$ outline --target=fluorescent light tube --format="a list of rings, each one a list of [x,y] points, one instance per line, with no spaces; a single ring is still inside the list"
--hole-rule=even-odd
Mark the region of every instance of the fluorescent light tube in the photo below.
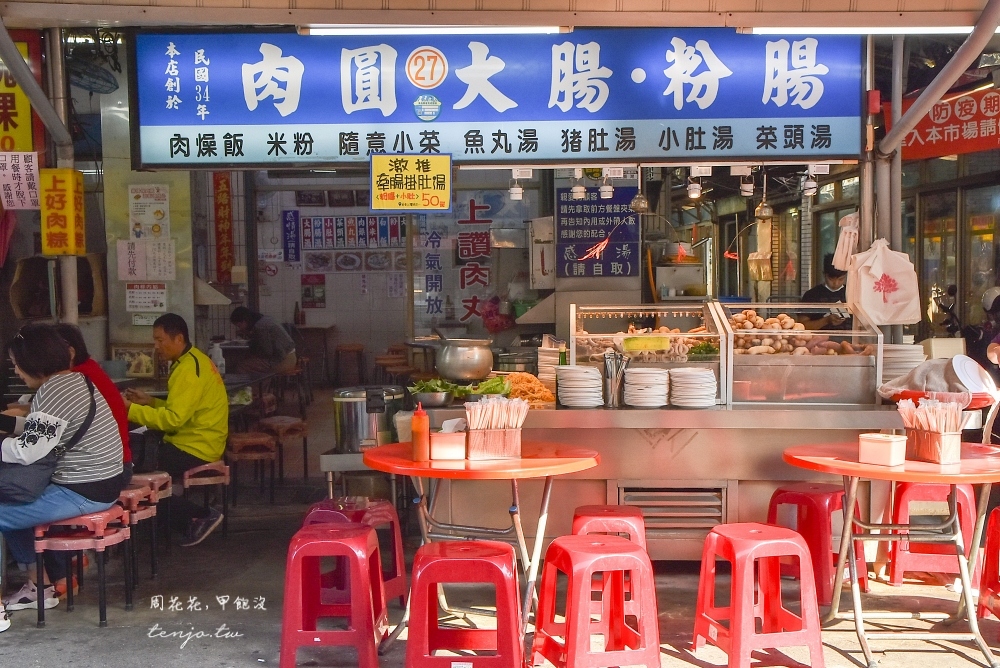
[[[911,27],[898,26],[894,27],[878,26],[863,26],[859,27],[847,26],[801,27],[794,26],[781,27],[754,27],[749,30],[750,34],[761,35],[896,35],[910,34],[921,35],[944,34],[970,34],[973,26],[931,26]]]
[[[328,25],[326,26],[304,26],[299,28],[300,34],[334,36],[391,35],[477,35],[500,34],[554,34],[569,31],[559,26],[461,26],[437,25],[415,26],[367,25]]]

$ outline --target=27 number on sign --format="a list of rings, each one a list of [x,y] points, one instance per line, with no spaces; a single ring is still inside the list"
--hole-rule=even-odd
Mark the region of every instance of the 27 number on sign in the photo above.
[[[443,82],[448,72],[448,63],[446,58],[440,50],[432,47],[420,47],[412,52],[407,60],[406,67],[407,77],[414,86],[426,90],[435,88]]]

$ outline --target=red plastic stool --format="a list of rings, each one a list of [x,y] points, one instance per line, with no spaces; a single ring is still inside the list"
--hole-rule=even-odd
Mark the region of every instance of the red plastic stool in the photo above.
[[[618,505],[587,505],[575,508],[572,529],[572,535],[585,535],[594,533],[615,534],[627,534],[629,540],[646,550],[645,526],[641,509],[632,506]],[[626,615],[638,615],[635,597],[632,593],[631,580],[626,580]],[[597,576],[592,584],[592,591],[603,591],[603,579]],[[600,613],[600,601],[591,601],[592,612]]]
[[[408,628],[406,668],[450,668],[457,665],[473,665],[477,668],[521,668],[523,664],[523,648],[521,636],[521,616],[517,572],[514,549],[508,544],[489,541],[444,541],[425,544],[419,548],[414,559],[412,573],[411,613]],[[495,586],[497,629],[442,629],[438,623],[438,585],[445,583],[489,583]],[[457,661],[460,657],[433,655],[439,650],[493,651],[490,656],[461,657],[462,661],[470,659],[467,664]]]
[[[121,491],[117,503],[129,511],[129,521],[130,531],[134,534],[139,523],[148,520],[153,520],[149,523],[150,533],[151,577],[155,578],[157,574],[157,548],[155,520],[157,513],[158,495],[149,486],[143,483],[131,483],[127,488]],[[127,557],[132,560],[133,588],[138,588],[138,551],[136,541],[130,540],[131,551]]]
[[[78,516],[43,525],[39,525],[34,528],[37,573],[43,573],[43,552],[49,550],[71,553],[91,549],[97,552],[97,559],[99,587],[99,625],[107,628],[106,567],[106,548],[121,543],[125,543],[124,573],[125,577],[125,610],[133,610],[132,591],[132,576],[128,542],[130,538],[129,512],[117,504],[105,511]],[[72,611],[74,606],[72,581],[71,554],[66,554],[67,579],[67,611]],[[37,608],[37,625],[42,628],[45,624],[45,606],[40,604]]]
[[[818,601],[820,605],[830,606],[835,574],[835,567],[838,555],[833,549],[832,534],[832,514],[843,510],[844,490],[842,486],[813,483],[797,483],[779,487],[773,494],[770,500],[767,519],[768,524],[778,526],[777,516],[778,506],[788,504],[797,507],[795,529],[804,539],[809,548],[816,580]],[[868,572],[862,541],[855,541],[856,566],[862,591],[868,592]],[[781,567],[782,576],[800,577],[797,564],[783,563]]]
[[[996,508],[990,514],[986,530],[985,541],[985,561],[983,566],[977,612],[979,618],[984,618],[990,613],[1000,618],[1000,508]]]
[[[954,546],[923,543],[910,543],[906,541],[895,541],[891,544],[889,579],[890,585],[901,586],[905,572],[916,571],[958,575],[959,569]],[[916,501],[947,502],[950,491],[950,485],[922,483],[896,483],[893,523],[901,524],[909,522],[909,503]],[[972,485],[958,485],[956,490],[959,521],[965,546],[970,545],[977,515],[977,505]],[[970,564],[973,587],[980,581],[981,563],[978,557],[974,564]]]
[[[622,665],[644,665],[651,668],[660,666],[658,624],[652,567],[646,551],[638,545],[618,536],[573,535],[557,537],[547,548],[540,585],[536,629],[531,651],[532,665],[540,665],[542,657],[557,667],[583,668]],[[557,575],[560,571],[568,576],[564,622],[557,622],[555,618]],[[596,574],[602,574],[603,587],[599,621],[591,622],[591,584]],[[625,593],[625,573],[630,575],[638,611],[634,625],[627,620]],[[591,634],[604,635],[605,647],[603,652],[591,652]]]
[[[223,513],[222,532],[224,537],[228,536],[228,522],[229,518],[228,501],[228,487],[231,481],[230,468],[222,460],[195,467],[184,472],[182,480],[185,495],[190,488],[200,486],[218,486],[223,506]],[[205,505],[208,505],[208,496],[206,490],[205,497]]]
[[[300,529],[291,540],[287,556],[280,655],[280,668],[295,668],[297,648],[307,646],[354,646],[358,655],[358,665],[363,668],[378,668],[377,646],[386,634],[388,621],[380,569],[378,541],[374,530],[369,527],[348,525],[335,528],[327,524]],[[343,557],[349,562],[351,596],[349,604],[324,605],[320,599],[320,562],[322,557]],[[317,623],[320,618],[349,617],[347,630],[317,630]]]
[[[354,497],[342,497],[337,499],[327,499],[313,504],[307,512],[303,522],[303,527],[315,524],[349,522],[371,527],[375,529],[387,527],[392,538],[391,552],[393,556],[392,568],[382,570],[386,600],[398,598],[401,607],[405,607],[409,589],[406,576],[404,552],[399,519],[396,510],[389,501]],[[333,580],[323,582],[325,589],[344,590],[347,582]]]
[[[808,546],[800,534],[790,529],[754,523],[716,525],[706,538],[702,559],[694,631],[693,646],[696,651],[707,640],[727,653],[729,668],[745,668],[750,666],[752,650],[791,646],[809,646],[811,667],[818,668],[824,667],[819,610],[816,597],[816,588]],[[781,600],[780,557],[798,556],[800,572],[801,618],[783,607]],[[730,607],[717,607],[715,603],[716,557],[730,561],[732,565]],[[762,617],[762,634],[756,631],[756,617]]]

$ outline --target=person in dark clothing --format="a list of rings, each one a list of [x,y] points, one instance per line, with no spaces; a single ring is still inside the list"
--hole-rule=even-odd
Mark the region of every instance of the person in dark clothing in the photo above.
[[[249,340],[249,357],[240,364],[239,372],[264,372],[289,373],[295,369],[297,361],[294,341],[281,325],[271,318],[255,312],[246,307],[241,306],[234,309],[230,319],[240,336]]]
[[[838,270],[833,264],[833,254],[827,254],[824,258],[824,281],[803,294],[802,299],[803,303],[846,304],[846,271]],[[839,309],[834,309],[827,312],[810,312],[802,313],[802,320],[805,327],[810,330],[823,329],[850,329],[852,325],[850,317]]]

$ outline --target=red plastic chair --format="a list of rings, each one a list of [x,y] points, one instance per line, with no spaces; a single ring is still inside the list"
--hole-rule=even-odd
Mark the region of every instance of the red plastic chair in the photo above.
[[[819,605],[830,606],[835,574],[835,567],[838,556],[833,547],[832,534],[832,514],[843,510],[844,490],[842,486],[813,483],[798,483],[779,487],[773,494],[770,500],[767,519],[768,524],[778,526],[778,506],[787,504],[796,506],[796,524],[794,528],[804,539],[812,556],[813,571],[816,577],[816,586]],[[855,541],[856,566],[862,591],[868,592],[868,572],[862,541]],[[782,575],[799,578],[799,567],[793,563],[783,563],[781,569]]]
[[[132,483],[126,489],[122,490],[117,503],[129,511],[129,526],[133,534],[140,522],[150,520],[149,525],[151,565],[151,577],[156,578],[158,568],[157,559],[156,521],[158,498],[158,494],[147,485],[143,484]],[[131,551],[128,556],[132,559],[133,585],[135,589],[138,585],[138,550],[135,541],[130,540]]]
[[[106,570],[106,548],[121,543],[125,543],[126,555],[129,553],[127,541],[130,537],[129,512],[120,506],[116,505],[105,511],[78,516],[35,527],[35,539],[36,565],[38,574],[44,572],[43,553],[47,550],[66,552],[67,577],[71,578],[72,572],[71,563],[72,553],[93,548],[97,553],[97,560],[99,587],[99,623],[101,627],[107,627]],[[133,610],[131,560],[127,555],[124,561],[126,610]],[[37,625],[42,628],[45,624],[45,614],[44,605],[37,605]],[[74,609],[73,586],[67,586],[67,612]]]
[[[911,543],[907,541],[893,541],[890,550],[889,583],[896,587],[902,584],[904,573],[915,571],[958,575],[959,569],[954,546],[923,543]],[[916,501],[947,502],[950,491],[950,485],[920,483],[896,483],[893,522],[899,524],[910,522],[909,503]],[[975,494],[971,485],[958,485],[956,490],[959,521],[965,546],[970,545],[977,515]],[[975,586],[980,581],[981,563],[977,557],[976,563],[969,565],[973,570],[971,583]]]
[[[531,651],[532,665],[539,665],[543,658],[558,668],[592,668],[621,665],[644,665],[651,668],[660,666],[658,624],[652,567],[646,551],[636,544],[618,536],[573,535],[557,537],[547,548],[541,580],[535,634]],[[556,622],[556,586],[559,571],[568,576],[564,621]],[[601,574],[603,584],[599,621],[591,621],[592,582],[596,574]],[[633,619],[625,608],[625,573],[631,576],[638,614]],[[605,651],[591,651],[591,637],[595,633],[605,638]]]
[[[481,668],[521,668],[523,664],[523,648],[521,636],[521,615],[515,554],[512,546],[504,543],[485,541],[444,541],[426,544],[419,548],[414,559],[406,660],[406,668],[451,668],[469,659],[468,664]],[[438,585],[446,583],[489,583],[495,587],[497,622],[496,629],[440,628],[438,622]],[[435,656],[434,652],[440,650],[490,652],[495,654],[471,657]]]
[[[819,613],[815,581],[809,549],[801,535],[790,529],[754,523],[741,523],[715,526],[706,538],[702,559],[693,639],[692,644],[696,651],[707,640],[728,654],[730,668],[750,667],[752,650],[791,646],[808,646],[810,655],[810,665],[814,668],[823,668],[824,664]],[[798,557],[800,572],[801,617],[784,608],[781,599],[780,557]],[[732,575],[730,606],[720,607],[715,604],[716,557],[731,561]],[[762,618],[762,634],[756,631],[756,617]]]
[[[388,621],[380,567],[378,541],[374,530],[369,527],[348,525],[335,528],[330,525],[314,525],[299,530],[291,540],[287,555],[280,654],[280,668],[295,668],[297,648],[308,646],[354,646],[358,655],[358,665],[362,668],[378,668],[377,646],[387,633]],[[320,601],[320,562],[322,557],[344,557],[350,566],[351,595],[349,603],[326,605]],[[349,622],[347,630],[317,630],[318,619],[348,616]]]
[[[991,613],[995,616],[1000,617],[1000,508],[996,508],[990,514],[986,530],[985,543],[985,555],[977,609],[978,618],[984,618]]]
[[[630,541],[640,546],[643,550],[647,550],[644,521],[641,509],[633,506],[619,505],[587,505],[575,508],[572,526],[572,535],[586,535],[595,533],[606,534],[626,534]],[[626,579],[626,615],[638,615],[635,597],[632,593],[631,579]],[[592,591],[598,592],[603,590],[603,578],[595,577],[592,587]],[[592,612],[599,613],[601,605],[599,601],[591,601]]]
[[[189,489],[193,487],[215,486],[219,488],[219,494],[222,500],[223,512],[222,532],[224,537],[228,536],[228,522],[229,518],[228,501],[228,487],[231,481],[230,468],[222,460],[195,467],[184,472],[182,482],[184,493],[187,494]],[[206,490],[205,498],[207,506],[208,496]]]
[[[133,473],[132,482],[149,486],[155,493],[158,502],[171,497],[173,492],[171,476],[167,472],[157,471],[147,473]],[[170,503],[165,503],[160,510],[164,516],[162,526],[166,531],[166,538],[164,542],[164,550],[168,555],[171,551],[170,528]]]
[[[302,527],[323,523],[341,523],[348,522],[376,528],[388,528],[392,542],[390,549],[379,548],[393,555],[393,562],[391,567],[383,569],[382,574],[387,601],[397,598],[401,607],[405,607],[409,588],[406,575],[404,551],[399,518],[395,509],[389,501],[351,497],[343,497],[336,499],[327,499],[313,504],[306,513]],[[327,591],[326,596],[340,596],[339,592],[345,590],[346,584],[343,580],[325,578],[324,587]]]

